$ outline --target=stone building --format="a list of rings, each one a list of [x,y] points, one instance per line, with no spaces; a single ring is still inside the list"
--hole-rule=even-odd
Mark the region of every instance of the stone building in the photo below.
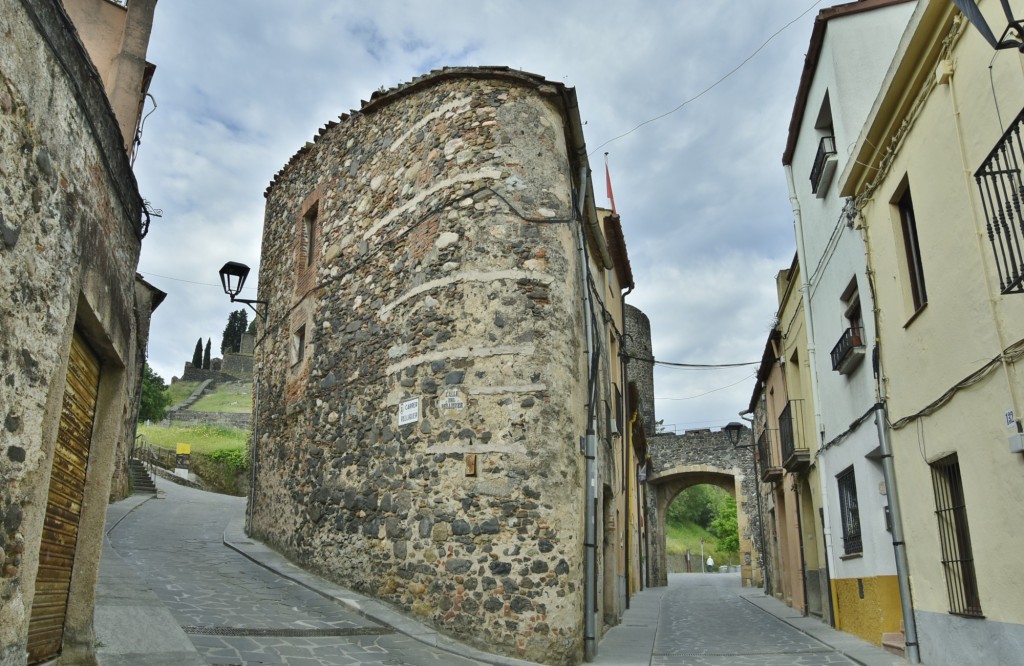
[[[626,410],[620,349],[623,327],[622,290],[632,286],[618,216],[597,211],[574,90],[539,76],[499,67],[444,68],[382,93],[324,128],[275,177],[267,191],[259,296],[269,307],[255,359],[255,482],[250,499],[250,530],[306,567],[402,608],[452,635],[488,650],[559,664],[575,663],[595,650],[599,633],[624,607],[626,554],[615,531],[624,529],[624,427],[635,420]]]
[[[118,444],[136,409],[135,386],[148,316],[160,296],[135,279],[145,216],[114,104],[97,72],[62,4],[54,0],[0,0],[0,172],[4,178],[0,197],[0,393],[0,607],[0,665],[15,666],[58,658],[61,664],[94,663],[93,605],[106,508]]]

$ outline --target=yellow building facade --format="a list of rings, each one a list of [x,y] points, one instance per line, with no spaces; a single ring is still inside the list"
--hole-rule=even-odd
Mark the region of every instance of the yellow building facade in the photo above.
[[[1020,420],[1024,410],[1024,295],[1019,284],[1024,265],[1020,251],[1024,237],[1020,207],[1024,120],[1024,61],[1018,49],[995,51],[948,0],[920,1],[872,110],[840,178],[841,195],[854,198],[857,212],[852,222],[867,240],[870,285],[875,301],[873,320],[905,535],[916,630],[922,661],[929,664],[1019,663],[1024,642],[1024,585],[1012,561],[1024,547],[1018,508],[1024,500],[1024,460]],[[998,2],[983,0],[979,8],[994,26],[1007,23]],[[1015,2],[1016,14],[1024,16],[1024,3]]]

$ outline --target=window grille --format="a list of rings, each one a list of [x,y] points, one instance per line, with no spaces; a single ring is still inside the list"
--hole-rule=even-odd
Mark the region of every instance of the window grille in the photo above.
[[[856,485],[854,470],[852,466],[836,476],[839,495],[844,545],[844,554],[850,554],[863,552]]]
[[[950,612],[958,615],[981,616],[982,612],[974,566],[962,481],[957,455],[953,454],[935,462],[931,465],[941,550],[941,559],[945,575],[950,608]]]

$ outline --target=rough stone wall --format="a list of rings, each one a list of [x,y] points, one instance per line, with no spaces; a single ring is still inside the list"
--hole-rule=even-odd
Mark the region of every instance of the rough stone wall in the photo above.
[[[639,308],[626,304],[625,309],[624,335],[622,344],[624,353],[631,357],[627,364],[628,382],[635,383],[640,399],[639,407],[644,431],[648,437],[655,435],[655,408],[654,404],[653,353],[650,320]],[[651,359],[646,361],[637,359]]]
[[[103,525],[116,445],[133,403],[131,396],[136,370],[135,270],[139,251],[140,200],[109,103],[58,2],[0,0],[0,207],[0,666],[24,665],[28,626],[40,554],[40,543],[72,332],[77,327],[101,361],[99,394],[63,644],[65,659],[84,659],[93,652],[92,613]]]
[[[239,353],[226,353],[221,364],[220,371],[225,374],[242,378],[251,378],[253,371],[253,356]]]
[[[205,412],[186,410],[176,410],[167,414],[167,419],[172,422],[215,424],[221,424],[244,429],[249,427],[251,420],[251,415],[247,413],[219,412]]]
[[[266,337],[256,352],[263,369],[260,385],[257,486],[254,493],[253,531],[310,568],[398,606],[477,646],[549,663],[576,663],[582,655],[582,568],[583,464],[578,439],[585,430],[583,338],[570,165],[557,86],[512,71],[503,76],[429,76],[328,127],[287,165],[268,190],[260,280],[261,298],[270,302]],[[399,404],[419,398],[414,424],[398,425]],[[317,226],[311,253],[301,223],[315,208]],[[317,279],[309,281],[310,259]]]
[[[665,518],[668,507],[679,492],[691,486],[706,483],[719,486],[733,494],[737,502],[741,563],[745,584],[756,584],[760,577],[761,536],[757,492],[750,448],[734,448],[727,432],[702,429],[685,432],[681,435],[665,433],[648,439],[650,466],[648,480],[650,491],[647,495],[649,524],[649,583],[653,586],[668,584],[665,551]],[[743,428],[740,438],[740,445],[750,445],[750,429]]]

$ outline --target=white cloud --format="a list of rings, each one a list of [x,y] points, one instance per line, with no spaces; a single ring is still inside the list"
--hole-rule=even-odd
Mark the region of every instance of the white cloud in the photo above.
[[[508,65],[576,87],[595,176],[601,176],[602,152],[609,151],[613,183],[638,288],[627,299],[650,316],[657,359],[695,363],[758,361],[776,308],[774,274],[789,265],[793,252],[791,215],[780,160],[815,9],[775,38],[737,72],[679,110],[597,150],[597,146],[696,97],[751,55],[771,34],[812,6],[809,0],[624,3],[465,0],[352,3],[250,1],[241,12],[235,4],[182,0],[158,3],[148,58],[158,66],[151,91],[160,106],[148,120],[136,169],[143,195],[164,212],[144,242],[140,272],[170,295],[155,315],[150,347],[151,365],[166,378],[180,373],[198,337],[212,337],[217,348],[229,312],[234,309],[217,285],[217,270],[227,260],[243,261],[258,270],[265,187],[288,159],[326,123],[354,108],[381,86],[390,87],[443,65]],[[657,370],[656,389],[658,418],[683,427],[721,426],[747,406],[753,383],[751,367],[726,370]]]

